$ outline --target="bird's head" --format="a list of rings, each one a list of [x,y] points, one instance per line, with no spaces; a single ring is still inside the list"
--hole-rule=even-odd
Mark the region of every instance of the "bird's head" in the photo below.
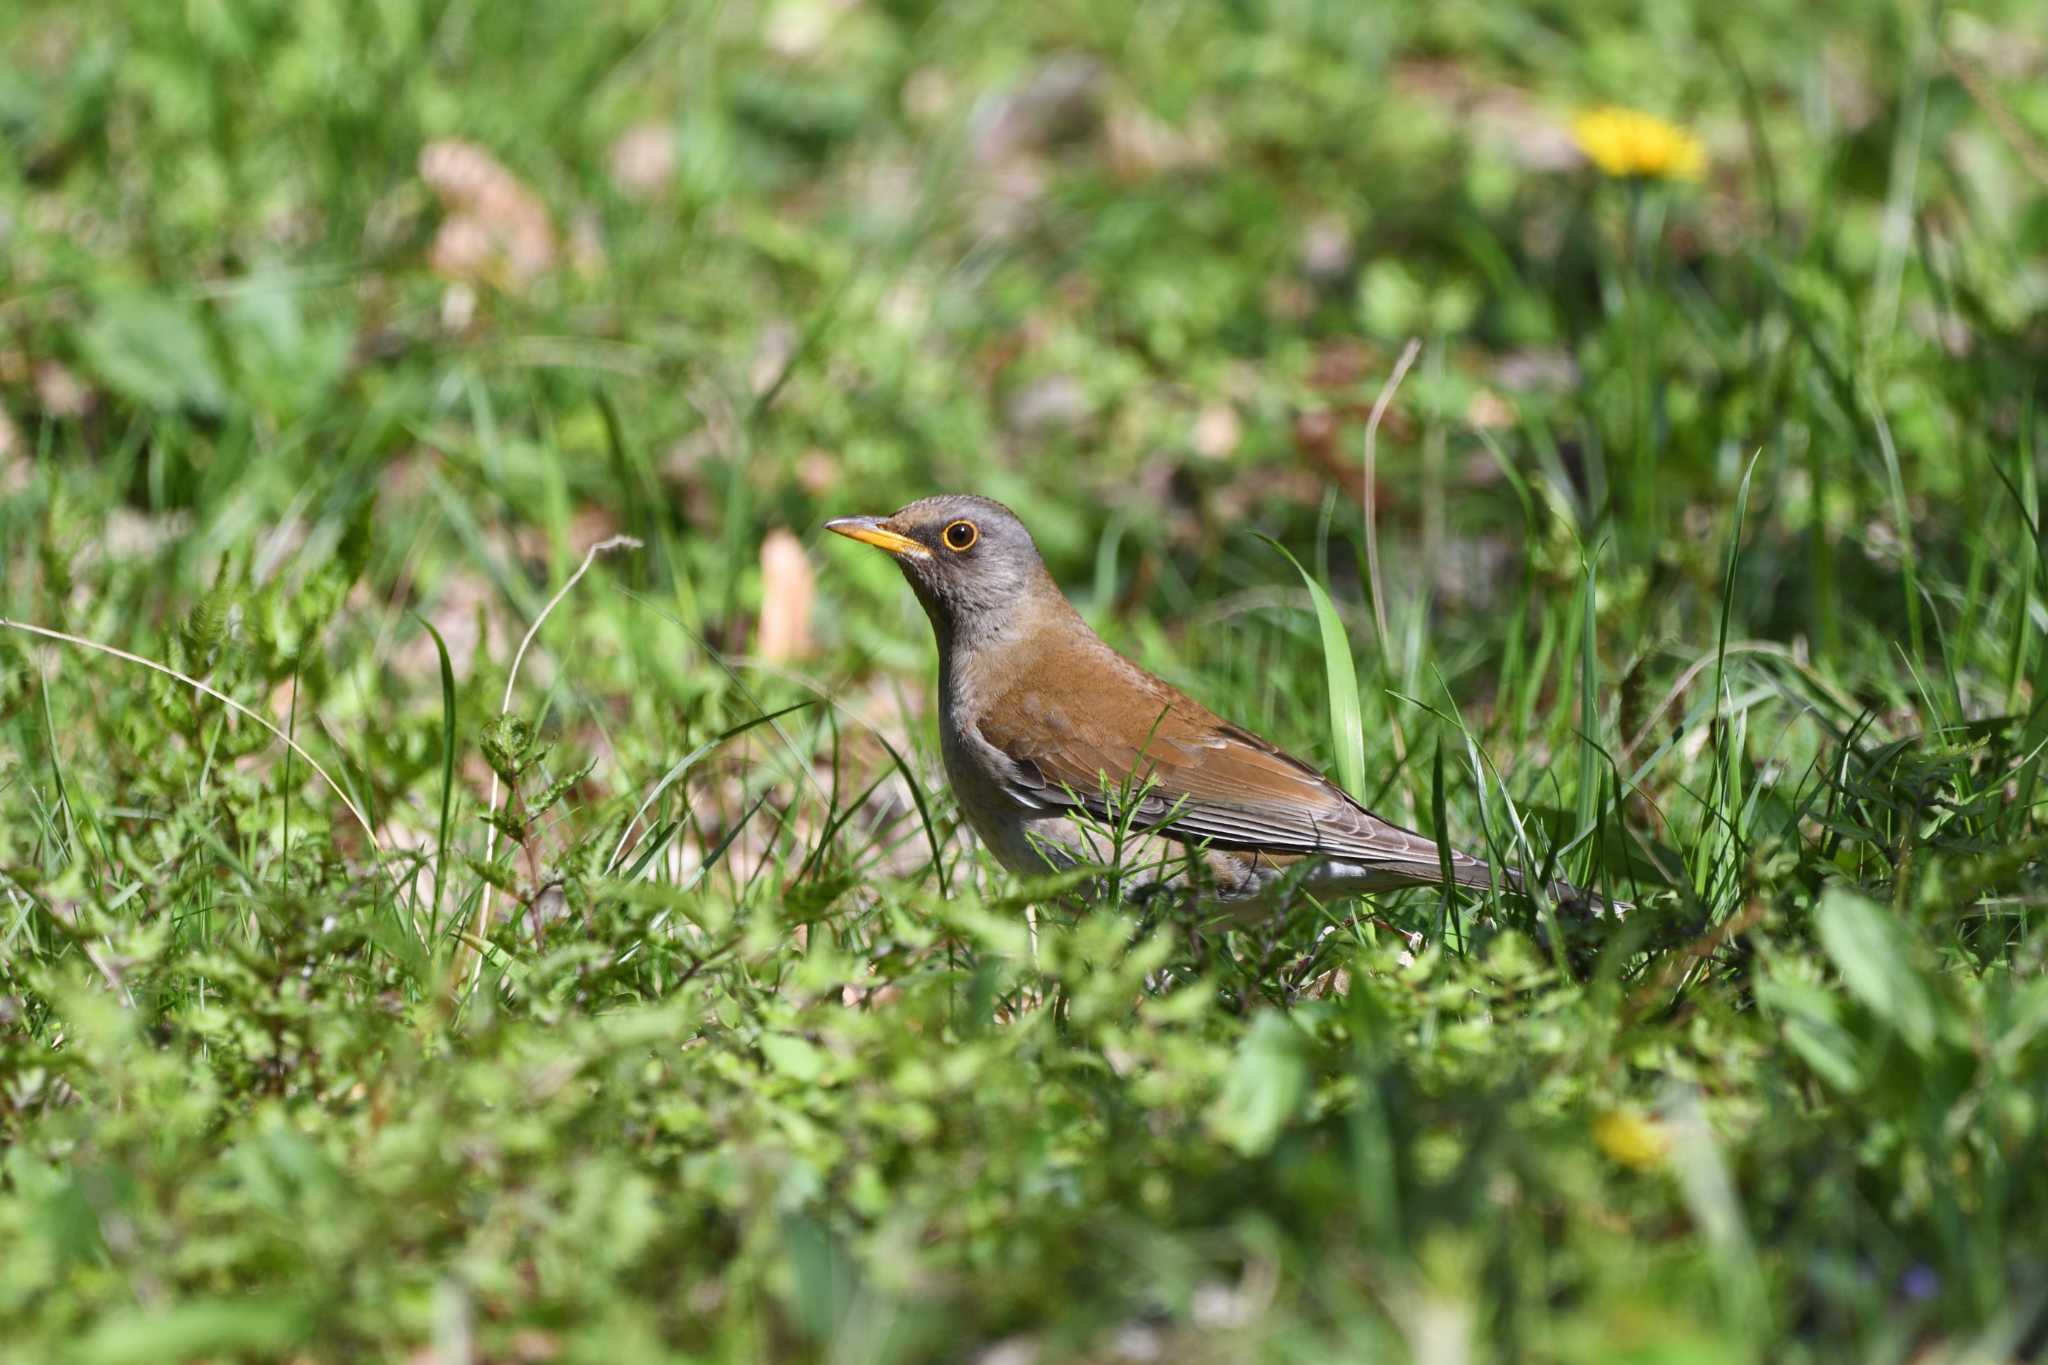
[[[926,610],[942,643],[957,643],[1003,633],[1030,608],[1051,600],[1064,602],[1046,570],[1031,536],[1018,518],[1001,504],[983,497],[953,494],[918,499],[886,517],[843,517],[826,523],[826,529],[887,551],[894,558]]]

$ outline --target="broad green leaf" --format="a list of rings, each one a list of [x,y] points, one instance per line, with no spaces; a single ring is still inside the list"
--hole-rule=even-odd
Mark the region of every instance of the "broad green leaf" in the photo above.
[[[1325,666],[1332,741],[1340,784],[1352,795],[1361,799],[1366,796],[1362,716],[1355,667],[1345,627],[1326,589],[1278,542],[1262,536],[1298,570],[1310,593],[1319,627]]]
[[[1911,941],[1896,917],[1871,901],[1845,889],[1831,888],[1824,896],[1816,912],[1816,930],[1821,943],[1849,991],[1898,1032],[1915,1051],[1924,1051],[1933,1041],[1936,1028],[1936,1000],[1914,961]]]
[[[804,1038],[786,1034],[766,1034],[759,1040],[762,1053],[773,1069],[800,1082],[815,1082],[825,1074],[828,1060],[826,1054]]]
[[[1778,971],[1767,969],[1756,982],[1756,998],[1766,1011],[1781,1018],[1784,1040],[1814,1072],[1829,1084],[1847,1093],[1857,1093],[1865,1086],[1867,1047],[1841,1023],[1843,1004],[1839,995],[1815,983],[1792,979]]]
[[[1270,1010],[1260,1014],[1243,1039],[1210,1116],[1211,1131],[1244,1156],[1257,1156],[1269,1151],[1289,1120],[1295,1115],[1307,1093],[1310,1079],[1302,1034],[1284,1013]]]
[[[214,355],[213,342],[193,305],[161,295],[137,291],[106,295],[76,336],[82,358],[94,375],[111,389],[139,406],[164,410],[187,408],[213,414],[227,407],[227,391]]]
[[[308,321],[302,306],[304,287],[290,273],[270,266],[239,282],[226,296],[219,313],[239,392],[251,403],[284,420],[315,408],[347,371],[355,329],[346,322],[332,320]]]
[[[257,1299],[195,1299],[157,1309],[133,1310],[109,1318],[78,1343],[77,1359],[102,1365],[182,1360],[202,1357],[243,1358],[281,1354],[304,1336],[302,1315],[291,1305]]]

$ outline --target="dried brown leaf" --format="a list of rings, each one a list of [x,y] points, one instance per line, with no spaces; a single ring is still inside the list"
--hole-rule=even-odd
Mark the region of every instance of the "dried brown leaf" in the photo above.
[[[784,527],[771,530],[761,545],[760,558],[763,581],[763,598],[758,622],[756,652],[766,661],[787,662],[803,658],[812,651],[811,622],[815,592],[814,575],[800,540]]]

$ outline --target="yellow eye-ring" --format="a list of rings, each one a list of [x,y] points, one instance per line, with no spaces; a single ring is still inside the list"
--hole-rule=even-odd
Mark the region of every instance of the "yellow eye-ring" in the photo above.
[[[979,532],[975,524],[966,520],[956,520],[944,528],[942,539],[947,548],[956,552],[964,552],[972,548],[978,540]]]

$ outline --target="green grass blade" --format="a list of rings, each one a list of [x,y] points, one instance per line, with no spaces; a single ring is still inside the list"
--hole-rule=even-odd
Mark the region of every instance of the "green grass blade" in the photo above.
[[[1261,534],[1260,538],[1281,554],[1301,576],[1311,596],[1320,633],[1325,669],[1332,741],[1340,784],[1355,797],[1363,798],[1365,792],[1364,743],[1361,709],[1355,667],[1346,632],[1328,591],[1278,542]]]
[[[1581,632],[1579,750],[1576,838],[1583,839],[1592,829],[1597,819],[1599,807],[1599,781],[1597,775],[1601,751],[1597,739],[1599,719],[1597,682],[1599,665],[1596,611],[1596,553],[1585,559],[1583,566],[1582,601],[1583,623]]]
[[[887,739],[876,733],[876,738],[903,777],[910,792],[927,839],[935,871],[939,877],[942,895],[950,897],[950,878],[942,856],[942,846],[937,827],[921,782],[907,761]]]
[[[456,688],[451,659],[444,638],[431,622],[414,614],[432,638],[437,653],[442,702],[442,779],[433,886],[433,901],[430,913],[430,939],[437,937],[445,883],[445,875],[452,810],[456,748]]]
[[[772,724],[782,717],[817,704],[816,699],[807,699],[771,712],[763,712],[726,729],[700,744],[673,765],[642,800],[626,823],[615,848],[603,867],[607,875],[627,852],[633,827],[666,791],[685,776],[705,757],[730,740],[759,726]]]
[[[1439,733],[1433,756],[1431,798],[1432,831],[1437,843],[1440,876],[1439,895],[1439,916],[1435,937],[1439,944],[1446,942],[1446,934],[1455,923],[1455,883],[1452,870],[1451,847],[1445,790],[1445,764],[1443,742]]]

